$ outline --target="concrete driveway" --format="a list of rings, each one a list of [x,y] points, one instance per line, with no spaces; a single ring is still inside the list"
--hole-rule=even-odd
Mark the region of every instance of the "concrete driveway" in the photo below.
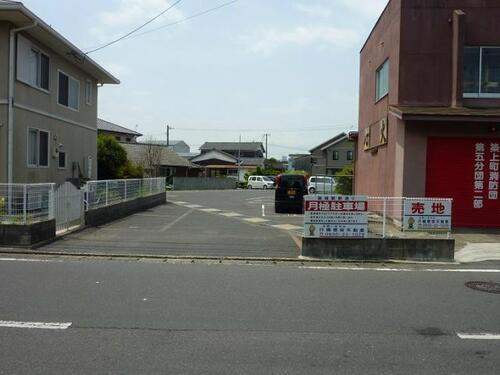
[[[135,214],[100,227],[90,228],[66,236],[57,241],[42,248],[43,251],[78,253],[152,255],[238,257],[298,257],[300,252],[299,236],[301,232],[302,215],[277,215],[273,213],[274,191],[229,190],[231,191],[174,192],[168,194],[168,204]]]

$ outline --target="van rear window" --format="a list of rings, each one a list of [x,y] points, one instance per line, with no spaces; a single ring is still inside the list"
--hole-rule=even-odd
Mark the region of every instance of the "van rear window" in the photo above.
[[[304,177],[300,175],[294,176],[296,175],[283,175],[282,177],[281,175],[280,187],[283,188],[300,188],[300,189],[304,188]]]

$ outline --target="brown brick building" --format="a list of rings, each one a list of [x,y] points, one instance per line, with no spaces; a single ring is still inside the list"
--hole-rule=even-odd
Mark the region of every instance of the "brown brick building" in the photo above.
[[[361,51],[359,133],[356,169],[355,193],[375,196],[438,197],[450,197],[454,199],[454,224],[460,226],[500,226],[500,201],[498,197],[498,167],[500,135],[500,1],[482,0],[390,0]]]

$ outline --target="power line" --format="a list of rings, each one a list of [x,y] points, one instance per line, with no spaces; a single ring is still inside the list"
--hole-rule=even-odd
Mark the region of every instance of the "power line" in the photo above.
[[[233,4],[241,0],[233,0],[197,13],[174,22],[163,25],[156,28],[151,29],[138,34],[126,36],[120,40],[127,40],[132,39],[152,33],[163,29],[169,27],[180,24],[192,19],[202,16]],[[90,53],[100,49],[102,47],[90,47],[96,49],[86,53]]]
[[[173,8],[183,0],[177,0],[177,1],[167,8],[145,23],[126,34],[121,37],[110,42],[102,46],[86,52],[85,54],[87,55],[94,52],[101,50],[122,40],[128,37],[136,32],[140,30],[160,17]]]
[[[352,126],[334,125],[336,126],[314,127],[290,128],[226,128],[228,129],[222,128],[177,128],[178,131],[197,132],[238,132],[259,133],[268,131],[277,132],[298,132],[321,131],[326,131],[342,129],[348,129]]]

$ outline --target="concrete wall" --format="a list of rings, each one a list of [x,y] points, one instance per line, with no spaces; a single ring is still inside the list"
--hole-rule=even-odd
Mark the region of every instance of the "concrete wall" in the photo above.
[[[136,212],[144,210],[166,203],[166,193],[160,193],[148,197],[140,198],[130,201],[120,203],[110,206],[104,207],[94,210],[85,211],[85,224],[91,226],[98,226],[130,215]]]
[[[174,190],[224,190],[235,189],[237,186],[237,182],[236,178],[215,178],[193,177],[174,177],[173,184]]]
[[[376,154],[369,151],[364,151],[364,135],[365,129],[387,117],[389,105],[397,104],[399,93],[399,65],[401,6],[401,0],[391,0],[378,21],[360,53],[360,84],[359,115],[359,135],[357,155],[355,190],[357,194],[366,194],[374,196],[393,196],[398,195],[398,188],[395,183],[394,171],[397,163],[402,162],[396,159],[396,146],[398,138],[398,124],[396,118],[389,116],[388,131],[388,145],[380,147]],[[376,72],[387,59],[389,60],[389,94],[385,97],[376,102]],[[371,136],[378,140],[378,133]]]
[[[76,177],[76,171],[72,171],[72,162],[79,163],[82,174],[86,175],[84,168],[84,159],[91,155],[93,163],[91,178],[97,179],[97,149],[96,145],[97,129],[97,82],[78,67],[42,44],[23,34],[28,39],[50,57],[50,67],[49,92],[32,87],[15,79],[14,135],[15,140],[14,151],[14,182],[18,183],[29,182],[55,182],[60,184],[72,177]],[[28,126],[50,131],[49,154],[49,168],[27,168],[27,130]],[[62,106],[58,104],[58,69],[80,81],[80,98],[78,111]],[[7,86],[5,73],[6,61],[5,51],[8,47],[8,28],[6,24],[0,24],[0,69],[0,101],[2,97],[1,91]],[[65,170],[58,169],[58,159],[53,157],[55,146],[63,143],[67,161],[67,166]],[[6,165],[7,161],[6,144],[0,150],[0,182],[7,182],[7,177]],[[88,78],[92,81],[92,105],[85,104],[85,83]],[[0,132],[0,142],[6,142],[6,127],[1,127]]]
[[[454,261],[455,240],[429,239],[325,239],[303,238],[302,249],[302,256],[324,259],[357,260],[402,260],[425,261]]]
[[[56,235],[56,224],[55,220],[52,220],[30,225],[0,225],[0,245],[7,246],[18,246],[27,247],[38,244],[54,239]]]

